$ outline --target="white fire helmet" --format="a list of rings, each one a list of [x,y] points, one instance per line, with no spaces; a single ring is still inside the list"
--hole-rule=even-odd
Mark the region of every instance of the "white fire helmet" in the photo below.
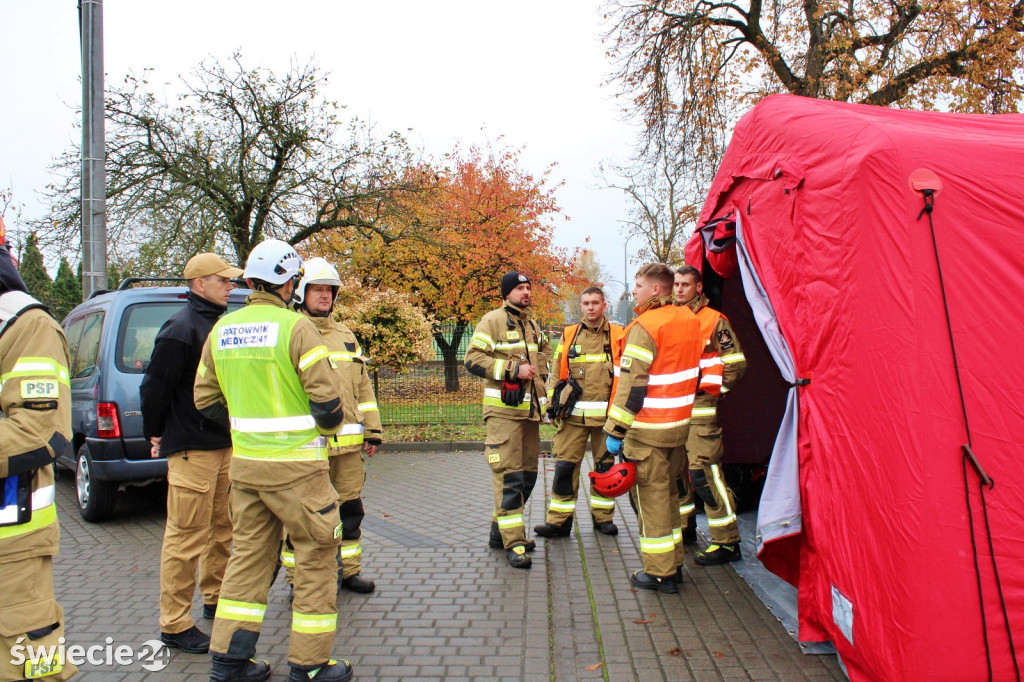
[[[291,279],[302,274],[303,268],[303,263],[302,259],[292,246],[283,241],[275,239],[269,239],[260,243],[250,252],[243,275],[244,279],[254,279],[276,285],[283,285]]]
[[[303,268],[304,274],[297,288],[295,296],[296,300],[300,305],[304,302],[306,286],[312,284],[322,284],[332,286],[335,300],[342,284],[338,271],[323,258],[317,257],[305,261]]]

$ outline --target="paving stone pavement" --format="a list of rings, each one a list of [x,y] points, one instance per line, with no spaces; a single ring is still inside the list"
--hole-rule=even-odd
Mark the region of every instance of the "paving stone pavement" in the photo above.
[[[634,514],[624,499],[615,513],[620,532],[615,538],[594,533],[586,512],[570,537],[539,541],[530,571],[509,569],[503,552],[486,548],[492,501],[490,470],[481,454],[468,452],[414,453],[387,452],[368,460],[363,531],[363,573],[377,581],[378,589],[371,596],[341,592],[335,656],[349,658],[359,680],[415,680],[845,680],[835,657],[806,655],[730,567],[700,568],[687,553],[686,581],[677,596],[636,590],[629,586],[630,571],[641,567]],[[130,645],[138,652],[147,640],[157,639],[159,556],[164,520],[165,486],[130,489],[119,495],[116,519],[97,525],[82,521],[75,506],[73,473],[62,471],[57,484],[62,548],[54,568],[57,597],[65,610],[69,645]],[[128,666],[85,664],[80,680],[192,680],[209,678],[210,657],[174,651],[165,669],[148,673],[138,660]],[[272,662],[275,680],[286,679],[290,610],[283,576],[273,585],[257,655]],[[542,521],[555,460],[543,458],[534,498],[527,508],[528,529]],[[201,619],[202,598],[197,594],[192,617],[208,633],[212,623]]]

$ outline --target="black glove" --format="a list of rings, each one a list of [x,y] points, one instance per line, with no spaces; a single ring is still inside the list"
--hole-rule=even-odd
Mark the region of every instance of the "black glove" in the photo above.
[[[509,406],[516,407],[522,403],[525,395],[525,385],[518,381],[506,381],[502,381],[501,395],[501,399],[504,404]]]
[[[371,446],[378,447],[382,444],[382,439],[374,437],[375,438],[365,438],[365,442]]]
[[[560,419],[564,419],[570,416],[578,400],[582,395],[583,392],[581,386],[573,379],[571,378],[566,381],[560,381],[555,390],[555,402],[553,406],[557,417]]]

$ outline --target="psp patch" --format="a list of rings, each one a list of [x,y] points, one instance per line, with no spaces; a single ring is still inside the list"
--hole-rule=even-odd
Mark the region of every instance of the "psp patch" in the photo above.
[[[631,368],[632,358],[628,356],[624,356],[620,358],[620,367],[626,369]]]
[[[717,336],[717,342],[721,348],[729,348],[733,346],[733,340],[731,334],[728,329],[723,329],[718,331]]]
[[[26,400],[59,399],[59,383],[55,380],[43,380],[36,379],[21,381],[21,398]]]

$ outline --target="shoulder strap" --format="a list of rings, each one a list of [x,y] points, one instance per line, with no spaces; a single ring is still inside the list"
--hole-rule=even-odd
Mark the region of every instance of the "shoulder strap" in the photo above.
[[[31,296],[21,291],[10,291],[0,295],[0,338],[24,312],[33,309],[47,310],[46,306]]]

